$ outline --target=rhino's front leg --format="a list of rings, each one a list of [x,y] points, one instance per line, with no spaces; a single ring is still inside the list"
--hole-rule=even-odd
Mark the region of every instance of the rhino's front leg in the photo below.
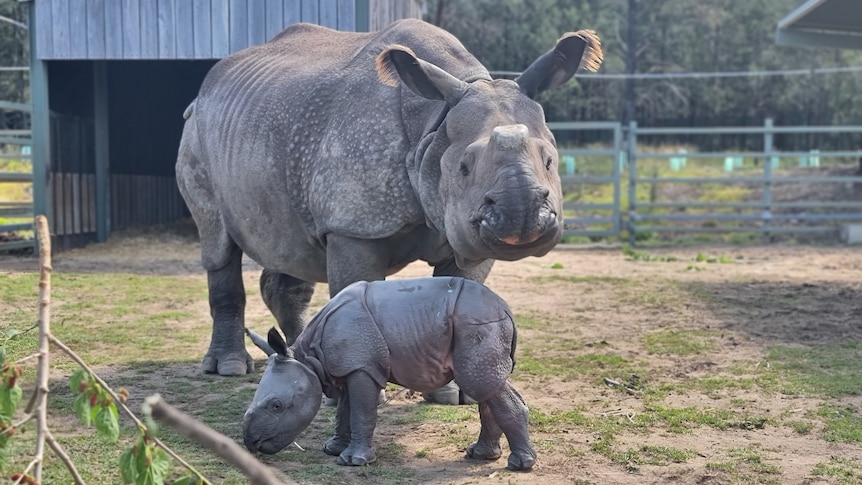
[[[293,344],[305,325],[304,316],[314,292],[314,283],[301,280],[292,276],[264,269],[261,274],[260,281],[261,294],[265,304],[274,315],[285,337],[288,346]]]
[[[338,400],[338,406],[336,412],[336,424],[335,435],[326,441],[324,445],[324,453],[334,456],[338,456],[349,446],[351,438],[350,414],[350,395],[344,391]]]
[[[243,375],[254,371],[254,362],[245,348],[244,333],[244,312],[246,300],[241,269],[242,251],[235,247],[231,252],[228,263],[220,269],[208,271],[209,302],[213,321],[213,329],[211,342],[202,364],[203,371],[207,373],[216,373],[226,376]]]
[[[376,455],[372,446],[373,435],[377,420],[377,400],[380,389],[375,382],[366,372],[356,371],[348,376],[345,392],[349,401],[350,443],[340,454],[337,461],[339,465],[345,465],[360,466],[370,464],[376,460]]]
[[[344,288],[357,281],[372,281],[385,279],[391,251],[378,241],[352,238],[331,233],[327,238],[327,275],[330,297],[333,297]]]

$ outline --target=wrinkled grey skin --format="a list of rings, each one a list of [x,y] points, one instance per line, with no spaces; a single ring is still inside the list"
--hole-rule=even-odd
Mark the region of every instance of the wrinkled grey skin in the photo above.
[[[478,402],[481,424],[479,440],[467,448],[467,457],[494,460],[501,456],[500,437],[505,433],[511,451],[507,468],[525,471],[533,466],[537,456],[528,435],[528,409],[520,396],[507,381],[513,368],[516,336],[511,312],[505,302],[482,284],[461,278],[427,278],[354,283],[333,298],[312,320],[289,349],[276,330],[272,329],[263,348],[272,354],[258,388],[243,420],[243,439],[248,450],[272,454],[288,446],[311,422],[319,408],[321,388],[328,397],[338,398],[335,435],[324,444],[324,452],[337,457],[340,465],[366,465],[376,459],[371,439],[376,425],[378,393],[389,381],[419,391],[433,390],[453,379],[470,396]],[[256,341],[263,340],[251,333]]]
[[[374,33],[346,33],[306,24],[293,25],[268,42],[239,52],[219,61],[205,77],[197,98],[188,109],[176,166],[177,182],[200,233],[203,266],[207,270],[213,330],[211,343],[202,365],[204,372],[238,376],[254,369],[243,342],[245,295],[240,269],[243,252],[264,268],[260,281],[263,297],[290,343],[299,334],[315,282],[328,282],[331,297],[355,280],[381,280],[419,258],[434,266],[433,275],[455,275],[483,282],[495,259],[510,260],[547,254],[561,238],[562,200],[554,137],[546,126],[541,106],[531,98],[564,83],[588,57],[594,68],[601,55],[598,39],[588,30],[566,35],[517,80],[491,80],[486,69],[451,35],[419,20],[402,20]]]

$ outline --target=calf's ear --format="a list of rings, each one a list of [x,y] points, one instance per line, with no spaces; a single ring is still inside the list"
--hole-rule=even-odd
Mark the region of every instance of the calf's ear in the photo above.
[[[579,67],[595,72],[599,67],[603,58],[600,40],[594,31],[588,30],[565,33],[557,42],[555,47],[538,58],[515,80],[527,96],[534,98],[541,92],[559,87],[571,78]]]
[[[446,101],[451,106],[458,102],[468,87],[467,83],[458,79],[439,67],[418,58],[410,48],[399,45],[391,45],[378,55],[376,61],[377,76],[381,83],[391,86],[396,86],[399,80],[415,93],[427,99]]]
[[[290,354],[288,354],[288,349],[286,343],[284,339],[278,331],[273,326],[269,331],[267,335],[267,342],[277,355],[287,358],[293,356]]]

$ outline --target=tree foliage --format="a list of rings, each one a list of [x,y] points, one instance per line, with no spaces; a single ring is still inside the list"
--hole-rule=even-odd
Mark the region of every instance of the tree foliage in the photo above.
[[[760,71],[856,66],[862,64],[862,51],[787,47],[775,45],[775,32],[778,21],[799,6],[802,0],[709,0],[473,0],[469,2],[450,0],[429,0],[426,19],[453,33],[492,71],[521,71],[540,53],[546,51],[563,32],[586,28],[596,30],[602,40],[605,60],[599,74],[627,73],[626,53],[633,49],[638,73]],[[862,72],[846,73],[681,79],[639,79],[634,81],[634,119],[642,126],[668,126],[761,125],[765,117],[772,117],[778,125],[802,124],[817,125],[860,123],[862,112]],[[542,100],[550,120],[623,120],[624,80],[592,79],[584,75],[562,89],[547,94]],[[636,24],[628,25],[627,12],[634,3]],[[635,45],[629,46],[629,29],[634,29]]]
[[[29,52],[28,31],[12,22],[0,21],[0,67],[14,67],[29,66]],[[29,102],[29,76],[27,71],[0,71],[0,100],[11,101],[25,103]],[[0,16],[18,23],[27,24],[27,4],[20,3],[16,0],[0,0]],[[0,129],[15,128],[28,128],[26,116],[19,112],[0,110]]]

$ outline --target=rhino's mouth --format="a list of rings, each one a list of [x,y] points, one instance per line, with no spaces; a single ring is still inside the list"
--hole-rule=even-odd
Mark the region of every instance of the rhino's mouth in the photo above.
[[[483,243],[491,248],[505,252],[521,253],[545,246],[549,244],[554,245],[560,236],[560,226],[557,216],[557,212],[546,203],[539,208],[532,224],[512,224],[506,221],[505,217],[493,207],[483,206],[471,222]]]

